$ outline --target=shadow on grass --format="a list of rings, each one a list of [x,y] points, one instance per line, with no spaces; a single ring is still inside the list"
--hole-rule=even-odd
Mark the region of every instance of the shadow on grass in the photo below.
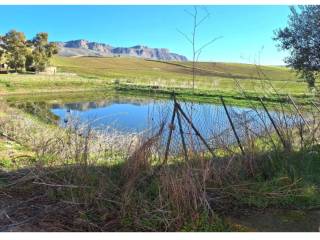
[[[310,221],[315,218],[318,210],[313,210],[311,215],[309,209],[316,209],[320,207],[319,181],[320,161],[318,148],[287,154],[277,154],[283,158],[281,164],[271,163],[265,164],[271,153],[259,157],[260,161],[259,172],[254,176],[249,176],[241,169],[233,168],[234,174],[228,173],[218,179],[222,181],[217,182],[217,176],[208,177],[205,183],[195,184],[202,179],[201,164],[195,163],[186,163],[169,164],[160,169],[156,166],[147,164],[131,165],[125,162],[110,166],[101,166],[77,164],[72,165],[47,167],[36,164],[30,167],[7,172],[0,170],[0,205],[2,210],[0,217],[0,231],[210,231],[316,231],[319,223]],[[201,203],[204,199],[209,203],[211,211],[202,207]],[[222,162],[226,159],[215,159],[214,162]],[[237,157],[240,167],[242,159]],[[273,209],[284,209],[279,212]],[[285,217],[293,215],[301,217]],[[198,207],[194,207],[193,200]],[[262,221],[265,217],[269,221]],[[197,188],[192,190],[193,185]],[[200,170],[201,174],[196,175]]]

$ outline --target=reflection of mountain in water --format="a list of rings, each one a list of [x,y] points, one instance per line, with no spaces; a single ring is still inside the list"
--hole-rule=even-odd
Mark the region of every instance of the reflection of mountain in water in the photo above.
[[[113,104],[130,104],[138,106],[146,105],[148,104],[153,100],[147,99],[128,98],[124,98],[123,96],[117,96],[111,99],[103,100],[102,100],[91,102],[82,102],[72,103],[56,104],[52,104],[52,109],[57,109],[61,108],[73,110],[84,111],[91,109],[101,108],[109,106]]]
[[[159,127],[160,123],[169,123],[174,105],[172,100],[166,100],[138,97],[125,97],[121,96],[108,96],[102,100],[97,101],[89,100],[85,100],[73,103],[59,105],[55,105],[51,112],[61,118],[60,126],[65,127],[69,118],[76,118],[80,123],[89,124],[94,128],[99,129],[107,129],[111,128],[121,132],[131,133],[149,130],[155,127]],[[226,107],[220,104],[186,102],[180,101],[181,107],[186,114],[192,117],[192,122],[195,127],[207,141],[216,146],[223,144],[234,144],[237,140],[231,127],[230,120],[231,120],[240,140],[244,140],[247,136],[251,135],[262,136],[266,134],[266,130],[272,127],[271,122],[264,109],[254,109],[227,105]],[[269,114],[278,125],[282,122],[283,113],[270,110]],[[182,119],[181,130],[187,134],[194,134],[190,129],[190,125],[187,120]],[[287,124],[293,123],[289,115],[285,114]],[[180,142],[178,131],[175,132],[175,142]],[[176,126],[178,120],[173,124]],[[187,142],[189,145],[194,143]],[[163,138],[166,139],[166,134]]]

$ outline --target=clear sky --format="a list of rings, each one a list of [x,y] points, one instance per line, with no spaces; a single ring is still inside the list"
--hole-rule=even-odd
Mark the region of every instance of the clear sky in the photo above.
[[[167,48],[174,52],[185,55],[190,59],[192,51],[191,46],[177,30],[178,29],[186,33],[192,33],[192,19],[184,10],[193,11],[193,6],[0,6],[0,35],[12,29],[23,31],[29,39],[37,33],[43,31],[48,32],[51,41],[64,41],[80,39],[85,39],[92,41],[107,43],[114,46],[123,46],[146,45],[150,47],[158,47]],[[260,52],[260,63],[274,65],[283,64],[284,52],[279,52],[275,43],[272,39],[274,30],[286,25],[290,7],[284,5],[274,6],[236,6],[232,5],[226,6],[206,6],[210,14],[210,18],[199,27],[197,38],[197,47],[216,37],[223,36],[218,41],[206,48],[200,56],[200,60],[209,61],[240,62],[254,63],[258,61]],[[205,12],[199,9],[199,15],[203,16]]]

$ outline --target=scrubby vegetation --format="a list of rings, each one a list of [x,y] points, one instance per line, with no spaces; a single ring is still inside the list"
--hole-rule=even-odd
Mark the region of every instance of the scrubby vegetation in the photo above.
[[[291,136],[297,134],[297,128],[287,128],[291,148],[283,148],[279,142],[272,148],[264,148],[260,141],[252,140],[245,146],[246,154],[242,155],[237,151],[217,152],[214,158],[206,154],[191,154],[187,162],[183,158],[171,159],[165,165],[162,158],[156,157],[156,151],[162,138],[161,128],[142,134],[124,136],[115,131],[97,132],[76,122],[70,123],[69,128],[63,129],[45,122],[39,118],[1,103],[0,127],[1,141],[1,148],[7,148],[12,141],[20,146],[10,147],[14,153],[5,161],[1,161],[2,166],[0,182],[1,196],[0,203],[4,212],[0,221],[1,231],[37,231],[41,230],[52,231],[255,231],[249,226],[238,224],[235,219],[246,212],[277,208],[294,209],[311,209],[320,207],[319,177],[320,165],[320,152],[319,143],[314,138],[314,133],[318,133],[318,118],[314,119],[312,135],[305,131],[302,146],[300,141],[292,141]]]

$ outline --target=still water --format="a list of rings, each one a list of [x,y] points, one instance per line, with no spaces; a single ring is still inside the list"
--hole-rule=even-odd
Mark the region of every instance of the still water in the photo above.
[[[59,117],[59,123],[63,128],[70,119],[75,119],[79,122],[87,124],[94,128],[100,128],[111,127],[119,131],[128,132],[139,132],[157,126],[162,121],[169,121],[171,117],[173,108],[173,104],[172,100],[143,99],[136,98],[132,99],[115,98],[113,99],[94,101],[73,102],[61,104],[51,104],[51,112]],[[192,120],[195,126],[206,135],[217,135],[230,128],[230,123],[223,105],[203,103],[180,102],[182,108]],[[227,106],[228,111],[235,126],[240,136],[247,130],[244,125],[250,126],[251,131],[260,132],[270,127],[270,121],[266,113],[260,109],[256,111],[250,108],[244,107]],[[276,121],[284,117],[275,111],[270,111],[271,116]]]

